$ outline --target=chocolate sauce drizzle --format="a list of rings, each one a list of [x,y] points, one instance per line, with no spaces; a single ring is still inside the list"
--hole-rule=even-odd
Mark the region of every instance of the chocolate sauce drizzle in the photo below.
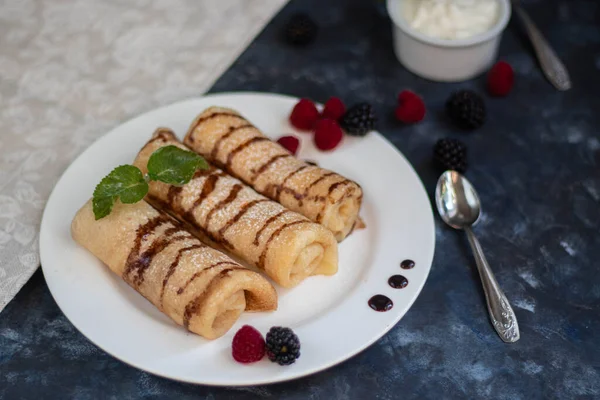
[[[142,241],[154,232],[160,226],[167,223],[173,224],[173,221],[164,215],[160,215],[150,219],[136,230],[136,237],[132,248],[126,261],[126,266],[122,277],[137,289],[144,281],[144,274],[151,262],[154,256],[159,253],[170,244],[176,241],[186,239],[191,237],[189,234],[180,236],[172,237],[180,229],[174,226],[167,228],[161,237],[150,244],[149,248],[141,254]],[[133,273],[134,277],[130,277]]]
[[[289,189],[285,186],[288,181],[294,176],[305,169],[309,167],[308,165],[304,165],[289,173],[283,180],[280,184],[275,187],[275,192],[274,196],[275,200],[279,202],[281,195],[282,190],[286,189],[287,190],[292,190],[290,189]],[[301,196],[300,193],[299,196]]]
[[[323,209],[316,218],[319,223],[328,198],[333,204],[334,200],[330,196],[337,187],[343,184],[353,184],[353,182],[347,179],[334,183],[328,189],[329,196],[319,196],[309,197],[309,190],[327,177],[338,174],[327,171],[306,187],[302,194],[291,188],[286,187],[285,185],[289,179],[306,168],[313,165],[306,163],[286,176],[280,184],[272,184],[268,185],[260,192],[270,198],[279,201],[282,193],[287,193],[291,195],[299,202],[299,206],[302,207],[304,201],[313,201],[323,202]],[[230,137],[229,131],[218,139],[210,153],[210,159],[226,170],[232,175],[238,177],[231,168],[235,156],[245,149],[253,144],[271,140],[263,136],[258,136],[251,138],[240,144],[229,153],[224,164],[217,161],[217,154],[223,141]],[[249,180],[243,179],[246,183],[252,185],[258,178],[262,174],[274,163],[278,160],[285,157],[294,157],[290,154],[285,153],[273,156],[257,169]],[[216,113],[209,116],[198,119],[191,129],[191,133],[201,124],[205,121],[216,116],[231,116],[244,119],[237,114],[225,113]],[[343,197],[349,197],[356,189],[353,187],[351,192],[347,192]],[[360,195],[358,200],[362,200],[362,195]]]
[[[216,159],[217,156],[221,146],[222,142],[231,136],[236,132],[241,129],[246,128],[253,127],[251,124],[247,123],[236,127],[231,126],[227,132],[218,139],[213,147],[213,148],[210,155],[211,159]]]
[[[255,182],[258,177],[263,173],[273,164],[278,160],[284,158],[292,157],[292,155],[290,154],[280,154],[272,157],[266,162],[257,169],[259,170],[254,171],[254,175],[251,177],[250,182]]]
[[[265,246],[259,257],[257,265],[259,268],[264,269],[264,265],[267,252],[268,252],[270,243],[278,236],[280,235],[282,231],[292,226],[299,224],[312,223],[307,220],[299,220],[284,224],[273,232],[268,239],[265,244]]]
[[[302,200],[307,197],[308,197],[309,191],[318,184],[330,176],[336,175],[336,173],[330,171],[322,175],[306,187],[304,193],[303,192],[303,197],[300,201],[300,206],[302,206]]]
[[[183,320],[183,324],[186,329],[190,329],[189,328],[190,321],[193,315],[197,313],[200,307],[210,293],[213,286],[217,284],[221,279],[231,271],[237,269],[243,269],[241,268],[228,268],[221,271],[214,277],[212,279],[208,285],[201,294],[187,304],[184,311]],[[206,271],[206,269],[202,271]]]
[[[147,142],[146,146],[147,146],[152,143],[159,140],[166,141],[172,138],[174,138],[174,134],[170,129],[166,128],[158,128],[155,132],[152,138]]]
[[[405,288],[408,284],[408,279],[405,277],[401,275],[392,275],[388,280],[388,284],[393,288],[398,289]]]
[[[203,117],[199,117],[192,125],[188,131],[185,140],[191,142],[189,143],[194,143],[194,137],[193,132],[198,128],[200,124],[210,119],[221,116],[226,116],[239,118],[247,122],[243,117],[237,114],[225,112],[217,112],[210,115]]]
[[[381,312],[389,311],[393,306],[393,301],[386,296],[378,294],[374,296],[369,299],[368,304],[372,309],[376,311]]]
[[[163,280],[161,290],[160,299],[161,309],[162,307],[164,294],[166,286],[170,278],[173,274],[178,266],[181,258],[184,253],[190,251],[197,249],[204,248],[207,246],[203,244],[195,244],[179,249],[179,250],[175,258],[171,264],[170,264],[166,274]]]
[[[200,271],[196,272],[193,276],[188,279],[184,285],[179,288],[178,289],[176,293],[179,295],[183,294],[184,292],[192,282],[203,274],[210,270],[219,266],[226,265],[237,266],[235,265],[238,265],[233,262],[229,261],[220,261]]]
[[[221,177],[226,175],[220,171],[208,176],[202,187],[202,190],[200,194],[196,199],[192,205],[182,216],[186,221],[191,222],[195,222],[194,212],[215,189],[218,180]],[[169,198],[169,203],[175,207],[175,203]],[[169,192],[170,195],[171,188]]]
[[[233,245],[227,241],[224,237],[225,232],[232,226],[236,223],[253,207],[258,204],[271,201],[267,199],[255,199],[241,207],[240,211],[236,215],[226,222],[224,226],[219,229],[218,235],[223,242],[227,243],[229,247],[233,248]]]
[[[240,184],[235,184],[231,189],[227,197],[215,205],[209,212],[206,217],[206,221],[205,223],[208,231],[209,225],[213,215],[218,211],[222,209],[232,202],[236,199],[238,194],[244,187]]]
[[[231,150],[227,156],[227,159],[225,164],[225,168],[230,171],[231,165],[235,156],[253,144],[271,140],[263,136],[258,136],[250,139],[242,143],[232,150]]]
[[[279,218],[280,216],[292,211],[290,211],[286,209],[281,211],[277,214],[273,216],[270,217],[257,232],[254,239],[253,244],[258,247],[260,237],[265,229],[273,222]]]

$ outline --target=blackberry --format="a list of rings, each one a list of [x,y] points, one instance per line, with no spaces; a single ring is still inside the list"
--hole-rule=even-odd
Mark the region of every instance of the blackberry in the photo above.
[[[375,114],[371,105],[367,103],[359,103],[349,108],[347,112],[342,117],[340,121],[340,125],[348,134],[356,136],[364,136],[370,131],[374,129],[376,118]]]
[[[318,26],[307,14],[299,13],[291,16],[284,29],[284,38],[289,44],[297,46],[306,46],[314,41],[318,32]]]
[[[461,173],[465,172],[467,168],[467,148],[465,144],[457,139],[446,138],[444,139],[440,139],[436,144],[434,148],[434,161],[439,168],[443,170],[454,170]]]
[[[268,358],[273,362],[276,362],[280,365],[289,365],[294,363],[296,359],[300,357],[300,343],[298,338],[294,332],[290,328],[280,327],[272,327],[266,335],[266,350]]]
[[[484,124],[486,116],[486,108],[483,98],[473,91],[467,90],[462,90],[453,93],[447,101],[445,106],[446,112],[451,120],[459,127],[466,130],[471,130],[479,128]]]

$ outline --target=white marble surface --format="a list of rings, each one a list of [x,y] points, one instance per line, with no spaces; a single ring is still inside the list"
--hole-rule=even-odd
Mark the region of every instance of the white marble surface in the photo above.
[[[243,50],[287,0],[37,0],[5,0],[0,3],[0,312],[39,266],[38,243],[39,225],[46,200],[60,175],[74,158],[94,140],[115,126],[143,112],[162,105],[203,93]]]

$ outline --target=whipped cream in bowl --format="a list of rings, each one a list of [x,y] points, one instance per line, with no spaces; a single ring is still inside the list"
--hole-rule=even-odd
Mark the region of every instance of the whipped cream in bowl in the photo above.
[[[496,58],[501,35],[510,18],[511,10],[510,0],[387,0],[387,9],[393,24],[394,49],[399,61],[411,72],[431,80],[453,82],[467,80],[486,71]]]
[[[455,40],[469,38],[483,33],[491,29],[497,23],[500,7],[497,0],[407,0],[405,5],[404,16],[408,21],[411,28],[427,36],[440,39]]]

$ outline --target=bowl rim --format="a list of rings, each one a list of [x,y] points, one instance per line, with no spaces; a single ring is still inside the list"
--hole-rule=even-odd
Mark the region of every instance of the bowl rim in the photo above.
[[[501,6],[500,15],[495,24],[492,28],[482,33],[463,39],[453,40],[455,39],[441,39],[425,35],[417,31],[408,25],[408,21],[401,16],[401,11],[394,12],[394,9],[397,9],[401,3],[408,0],[386,0],[386,6],[388,14],[394,25],[394,26],[418,41],[440,47],[446,47],[450,48],[457,47],[467,47],[476,45],[490,40],[501,34],[509,22],[512,10],[510,0],[496,0]]]

